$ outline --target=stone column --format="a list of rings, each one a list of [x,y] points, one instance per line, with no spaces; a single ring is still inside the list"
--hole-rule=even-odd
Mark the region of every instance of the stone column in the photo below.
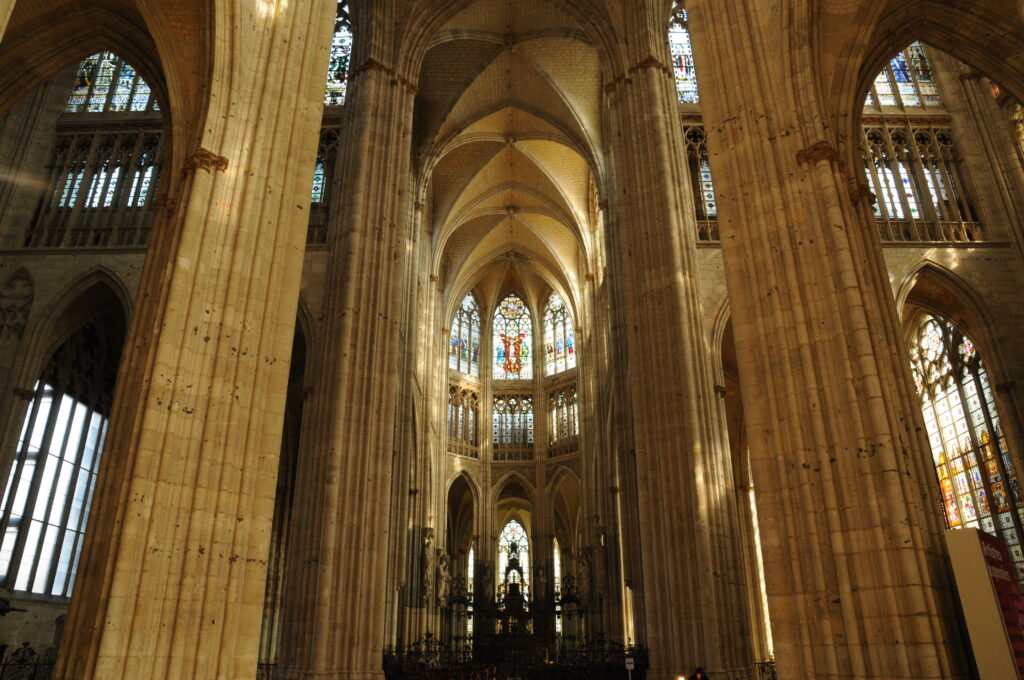
[[[380,678],[385,626],[391,480],[396,445],[394,436],[399,366],[399,328],[405,253],[404,235],[412,208],[408,186],[414,88],[378,56],[365,57],[354,72],[345,112],[347,130],[338,165],[343,211],[331,245],[333,257],[327,283],[322,377],[323,401],[316,417],[325,427],[317,448],[321,460],[318,496],[307,501],[318,504],[317,549],[315,581],[296,584],[293,595],[303,599],[295,605],[304,612],[301,632],[290,650],[283,643],[281,651],[283,678]],[[365,32],[355,46],[366,56],[387,42],[383,36]],[[373,10],[372,22],[383,32],[388,8],[382,5]]]
[[[697,0],[689,4],[705,122],[719,202],[719,225],[730,297],[765,562],[773,634],[780,678],[935,678],[966,677],[961,655],[966,642],[957,636],[941,537],[941,510],[918,402],[911,383],[907,356],[855,146],[860,135],[849,129],[849,146],[840,147],[843,122],[853,115],[819,91],[833,74],[858,73],[859,64],[845,65],[839,56],[857,52],[832,34],[820,35],[794,17],[814,16],[811,8],[798,0],[717,2]]]
[[[2,38],[6,31],[10,17],[14,7],[16,0],[0,0],[0,42],[2,42]]]
[[[633,444],[642,568],[644,631],[636,634],[651,650],[651,678],[674,678],[701,664],[714,676],[752,663],[749,643],[738,653],[725,640],[750,640],[743,596],[731,587],[741,566],[730,459],[724,433],[714,413],[716,398],[696,288],[695,261],[696,225],[683,151],[682,131],[676,107],[676,95],[663,34],[652,35],[645,17],[634,17],[624,27],[631,50],[623,60],[629,67],[607,84],[615,181],[610,203],[609,238],[624,285],[620,305],[626,310],[629,395],[631,400]]]
[[[177,129],[176,144],[190,145],[187,164],[164,173],[171,185],[158,215],[126,346],[95,500],[56,673],[61,679],[244,678],[255,674],[284,403],[297,300],[326,58],[334,6],[329,0],[267,3],[219,3],[216,12],[232,12],[236,21],[216,23],[210,45],[217,46],[200,129]]]

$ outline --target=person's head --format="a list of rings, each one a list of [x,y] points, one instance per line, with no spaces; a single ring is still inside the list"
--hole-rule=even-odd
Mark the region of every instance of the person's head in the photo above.
[[[703,668],[699,667],[697,667],[694,672],[693,674],[693,678],[703,678],[705,677],[704,673]]]

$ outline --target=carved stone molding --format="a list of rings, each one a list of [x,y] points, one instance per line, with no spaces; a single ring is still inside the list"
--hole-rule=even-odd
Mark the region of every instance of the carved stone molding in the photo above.
[[[26,327],[34,297],[34,287],[30,278],[25,272],[20,271],[8,279],[4,286],[0,290],[0,341],[9,338],[19,340],[23,335]]]
[[[829,143],[825,141],[820,141],[807,148],[797,152],[796,159],[798,164],[815,163],[823,161],[840,162],[838,153],[834,147]]]
[[[850,199],[853,204],[857,204],[862,200],[867,199],[872,206],[877,202],[877,198],[868,185],[850,177],[848,184]]]
[[[182,172],[182,176],[187,176],[190,172],[194,172],[198,170],[205,170],[208,174],[215,170],[223,172],[227,169],[229,161],[226,157],[218,155],[207,149],[203,148],[199,148],[189,157],[186,166]]]
[[[669,76],[673,76],[673,72],[671,68],[662,63],[653,56],[648,56],[630,68],[630,72],[635,72],[640,70],[644,70],[654,68]]]
[[[413,95],[418,94],[418,88],[408,79],[398,74],[396,70],[372,58],[368,58],[361,66],[354,70],[352,76],[354,77],[369,71],[378,71],[392,77],[391,85],[395,86],[400,85],[404,87]]]

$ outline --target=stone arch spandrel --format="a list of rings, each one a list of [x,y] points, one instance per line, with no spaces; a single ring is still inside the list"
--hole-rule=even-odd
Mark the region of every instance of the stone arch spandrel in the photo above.
[[[35,293],[33,281],[27,270],[23,268],[10,275],[0,288],[0,343],[9,340],[17,341],[21,339],[28,323],[32,308]]]

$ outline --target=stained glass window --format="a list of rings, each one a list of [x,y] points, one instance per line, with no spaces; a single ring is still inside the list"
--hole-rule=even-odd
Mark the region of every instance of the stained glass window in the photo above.
[[[352,44],[353,40],[351,19],[348,8],[348,0],[339,0],[337,7],[336,19],[329,60],[327,80],[325,90],[325,105],[330,106],[338,106],[344,104],[351,65]]]
[[[498,576],[502,585],[513,583],[519,583],[524,596],[529,596],[528,582],[529,578],[529,540],[525,529],[517,520],[512,519],[504,527],[499,538],[498,547]],[[513,558],[518,560],[518,569],[514,568]]]
[[[924,314],[917,320],[910,350],[913,377],[919,394],[942,500],[945,519],[949,528],[974,527],[1005,539],[1014,560],[1020,580],[1024,581],[1024,550],[1021,526],[1024,505],[1017,475],[1011,459],[987,372],[973,342],[952,323],[936,315]]]
[[[699,96],[692,48],[688,25],[687,14],[681,3],[676,3],[676,8],[673,14],[668,33],[668,40],[679,101],[685,103],[699,103]]]
[[[929,63],[925,47],[921,42],[915,42],[892,58],[875,79],[872,90],[869,94],[865,106],[941,107],[943,105],[939,94],[937,85]]]
[[[117,325],[97,320],[84,325],[55,352],[34,389],[21,430],[17,452],[1,502],[0,578],[9,589],[63,597],[71,595],[80,557],[105,437],[123,336]]]
[[[467,294],[460,307],[456,312],[451,325],[449,344],[449,369],[479,378],[480,370],[480,314],[473,294]]]
[[[79,65],[74,84],[66,105],[66,111],[74,113],[95,112],[132,112],[155,111],[159,109],[149,86],[133,67],[111,52],[101,52],[86,58]]]
[[[560,297],[557,293],[552,293],[545,311],[544,322],[545,344],[545,372],[548,376],[556,374],[575,367],[576,363],[574,328],[569,313]]]
[[[500,304],[494,318],[493,327],[494,360],[493,371],[493,379],[498,380],[529,379],[533,378],[531,353],[532,337],[532,324],[529,310],[524,302],[516,295],[510,294]]]
[[[558,443],[578,436],[578,400],[576,386],[571,386],[549,394],[549,426],[550,440],[552,444]]]
[[[533,403],[532,395],[500,395],[494,397],[492,415],[492,430],[493,436],[492,443],[495,448],[529,448],[533,446],[534,436]]]

